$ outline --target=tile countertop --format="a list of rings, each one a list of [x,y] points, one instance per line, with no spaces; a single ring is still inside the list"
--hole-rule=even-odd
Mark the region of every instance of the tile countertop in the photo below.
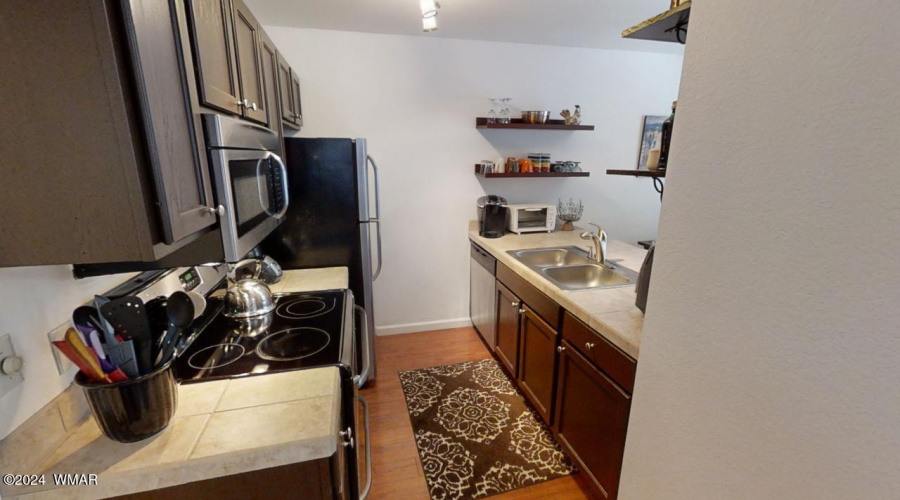
[[[635,285],[616,288],[572,291],[563,290],[507,253],[511,250],[571,246],[587,249],[591,243],[580,238],[581,228],[568,232],[508,234],[496,239],[484,238],[478,235],[477,221],[470,221],[469,239],[491,253],[494,257],[558,303],[566,310],[584,322],[633,358],[638,359],[643,323],[643,314],[635,305]],[[646,251],[639,247],[609,238],[607,259],[616,261],[621,265],[636,272],[640,270]]]
[[[46,485],[12,487],[0,484],[0,495],[4,499],[97,499],[157,489],[212,478],[328,457],[337,451],[337,430],[340,425],[340,377],[336,366],[316,369],[278,373],[238,379],[179,385],[177,413],[168,427],[157,436],[132,444],[118,443],[105,438],[86,408],[86,402],[77,387],[71,387],[0,443],[0,472],[18,474],[46,474]],[[281,282],[272,287],[275,292],[308,291],[347,288],[347,268],[321,269],[286,271]],[[97,474],[97,484],[60,487],[53,485],[53,473]]]

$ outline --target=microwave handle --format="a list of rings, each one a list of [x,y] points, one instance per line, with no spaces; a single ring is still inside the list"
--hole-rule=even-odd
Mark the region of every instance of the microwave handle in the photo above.
[[[274,153],[268,152],[264,159],[270,158],[276,162],[281,170],[282,174],[282,184],[284,200],[284,204],[281,210],[277,213],[271,213],[266,208],[266,213],[275,218],[280,218],[284,216],[288,208],[289,204],[288,181],[288,174],[286,166],[281,158]],[[262,195],[262,190],[263,188],[260,184],[260,195]]]

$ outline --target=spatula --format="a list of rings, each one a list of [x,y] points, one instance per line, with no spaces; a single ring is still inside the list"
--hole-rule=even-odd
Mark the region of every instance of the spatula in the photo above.
[[[114,332],[126,341],[132,341],[136,360],[139,373],[143,375],[153,370],[153,360],[152,356],[154,351],[152,334],[143,301],[137,297],[128,296],[112,300],[102,306],[100,312],[113,328]]]

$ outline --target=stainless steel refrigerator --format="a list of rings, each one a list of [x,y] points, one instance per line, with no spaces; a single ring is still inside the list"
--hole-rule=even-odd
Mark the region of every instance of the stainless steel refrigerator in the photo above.
[[[285,270],[341,266],[349,268],[349,283],[358,306],[357,331],[357,359],[362,367],[364,357],[368,357],[369,372],[361,374],[361,384],[376,377],[373,283],[380,273],[382,265],[377,165],[367,153],[366,139],[300,138],[285,138],[285,162],[288,170],[289,206],[285,220],[260,246],[263,253],[272,256]]]

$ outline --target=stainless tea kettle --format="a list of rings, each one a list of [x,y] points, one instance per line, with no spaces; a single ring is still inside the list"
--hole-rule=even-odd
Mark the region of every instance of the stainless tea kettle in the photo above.
[[[237,271],[242,268],[246,261],[242,261],[230,268],[229,277],[234,283],[226,290],[224,316],[232,318],[248,318],[266,314],[274,310],[275,305],[272,293],[267,284],[259,279],[263,267],[260,263],[252,277],[238,277]]]

